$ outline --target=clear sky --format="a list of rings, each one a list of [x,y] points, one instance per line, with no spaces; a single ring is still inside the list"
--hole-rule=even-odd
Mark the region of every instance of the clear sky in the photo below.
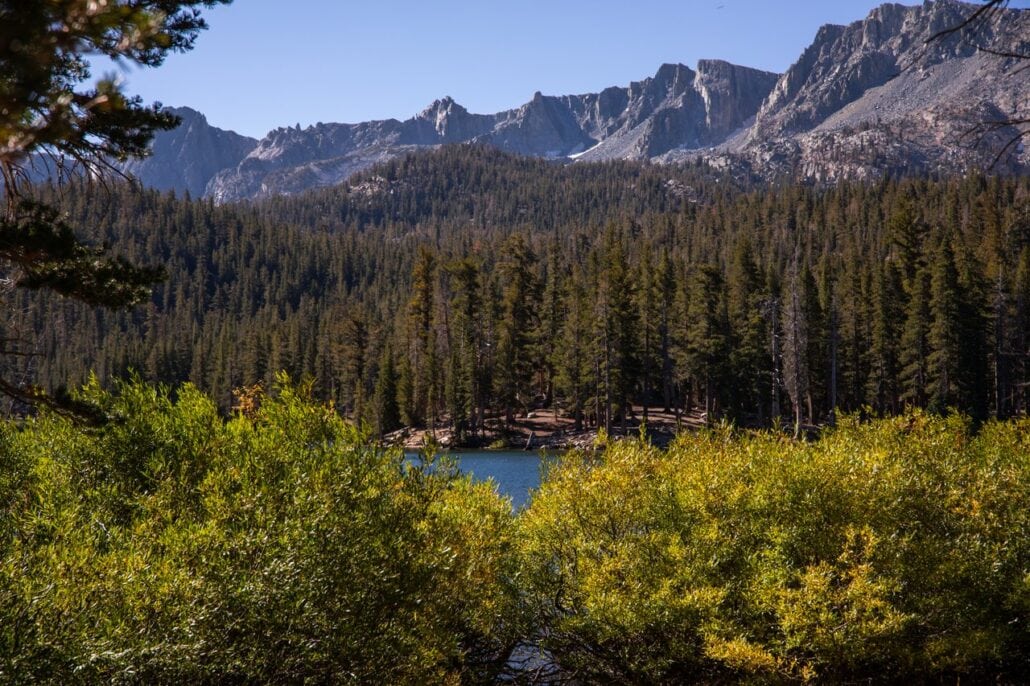
[[[881,2],[869,0],[246,0],[206,12],[210,29],[202,34],[192,52],[170,56],[161,68],[123,72],[128,91],[167,105],[188,105],[205,113],[211,124],[259,138],[277,126],[411,117],[437,98],[449,95],[473,112],[490,113],[518,106],[539,90],[546,94],[585,93],[651,76],[662,62],[681,62],[693,68],[699,58],[715,58],[781,73],[801,54],[822,24],[858,21]],[[1030,7],[1030,0],[1013,0],[1012,7]]]

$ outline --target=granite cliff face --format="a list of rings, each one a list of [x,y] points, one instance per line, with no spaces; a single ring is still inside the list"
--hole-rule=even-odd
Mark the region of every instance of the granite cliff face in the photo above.
[[[341,182],[355,172],[396,155],[424,147],[463,142],[491,145],[507,151],[532,156],[594,160],[619,158],[648,159],[680,147],[694,148],[720,143],[754,114],[776,81],[777,75],[717,61],[701,61],[696,72],[682,65],[663,65],[655,76],[622,88],[611,87],[597,94],[546,96],[538,92],[520,108],[489,115],[472,114],[449,97],[437,101],[407,121],[389,120],[349,124],[321,124],[304,129],[288,128],[273,130],[238,164],[217,173],[209,182],[205,192],[220,202],[288,193]]]
[[[670,163],[699,158],[765,179],[783,176],[830,182],[845,178],[872,178],[890,173],[952,173],[991,166],[1003,172],[1024,173],[1030,163],[1023,146],[1015,146],[995,164],[996,153],[1015,132],[1004,128],[989,134],[978,146],[970,133],[979,123],[1027,115],[1030,108],[1030,69],[1020,69],[1019,59],[999,57],[976,47],[1030,54],[1030,11],[1008,9],[978,28],[974,37],[956,35],[927,42],[935,33],[959,23],[977,7],[950,0],[939,0],[918,6],[886,4],[849,26],[824,26],[794,64],[782,76],[716,60],[701,60],[695,71],[681,64],[663,64],[652,78],[591,94],[552,96],[537,93],[521,107],[494,114],[473,114],[447,96],[410,119],[275,129],[258,142],[209,127],[198,112],[182,109],[183,127],[155,138],[154,156],[132,168],[146,185],[202,192],[220,202],[292,193],[341,182],[354,173],[399,154],[448,143],[479,143],[526,155],[577,161],[633,159]]]
[[[203,195],[209,181],[215,174],[223,169],[237,165],[257,144],[257,140],[211,126],[204,115],[190,108],[180,107],[169,110],[181,118],[181,124],[175,130],[159,133],[154,137],[151,156],[140,160],[132,160],[120,166],[122,170],[138,179],[144,186],[165,190],[187,191],[196,198]]]
[[[585,160],[624,159],[651,159],[676,149],[697,149],[719,144],[751,118],[775,83],[777,75],[715,60],[701,60],[696,72],[682,65],[663,64],[653,78],[631,84],[626,89],[608,89],[597,95],[578,96],[570,105],[580,113],[581,125],[595,143],[581,158]]]
[[[759,175],[767,177],[786,173],[820,181],[876,177],[889,173],[954,173],[990,167],[1012,173],[1025,173],[1029,161],[1023,148],[1015,146],[995,163],[995,156],[1016,133],[1012,128],[994,131],[978,143],[983,123],[1030,115],[1030,70],[1024,69],[1028,61],[999,56],[977,48],[1030,55],[1030,11],[1010,9],[994,16],[992,21],[977,25],[975,36],[958,34],[932,39],[942,30],[959,25],[977,6],[946,0],[915,6],[887,4],[874,9],[866,19],[844,26],[824,26],[796,63],[782,75],[758,112],[753,127],[723,147],[724,163],[743,160]]]

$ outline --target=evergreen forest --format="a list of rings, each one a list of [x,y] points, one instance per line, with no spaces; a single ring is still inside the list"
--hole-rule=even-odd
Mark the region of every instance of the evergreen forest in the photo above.
[[[151,382],[197,384],[226,412],[237,402],[233,391],[271,382],[279,371],[311,382],[314,396],[381,435],[402,426],[450,428],[457,443],[472,443],[488,423],[509,423],[543,408],[570,417],[578,428],[636,429],[651,408],[751,426],[823,427],[840,411],[891,416],[909,408],[963,412],[978,420],[1026,414],[1030,400],[1030,192],[1026,178],[903,179],[820,187],[789,184],[755,187],[700,166],[676,168],[628,163],[560,165],[473,146],[455,146],[390,162],[355,177],[345,186],[251,204],[223,205],[120,185],[42,192],[45,199],[60,206],[68,222],[137,263],[163,265],[167,275],[147,304],[117,313],[35,292],[14,292],[4,332],[27,355],[4,357],[7,378],[26,379],[50,388],[76,387],[95,373],[103,385],[132,374]]]

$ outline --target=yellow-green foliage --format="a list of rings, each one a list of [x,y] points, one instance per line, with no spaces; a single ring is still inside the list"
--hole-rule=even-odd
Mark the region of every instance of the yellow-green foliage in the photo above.
[[[221,420],[212,401],[187,385],[175,397],[141,384],[127,384],[114,396],[86,389],[116,420],[101,430],[86,430],[54,417],[38,419],[19,431],[3,427],[0,440],[0,682],[104,683],[294,683],[303,681],[380,683],[482,681],[503,667],[519,627],[515,610],[511,505],[486,487],[470,483],[445,465],[406,465],[399,450],[382,450],[332,413],[286,385],[253,416]]]
[[[636,442],[613,443],[602,455],[572,454],[556,467],[519,521],[525,589],[541,624],[541,643],[559,666],[589,681],[641,683],[698,681],[891,680],[997,676],[1022,679],[1030,667],[1028,576],[1030,569],[1030,421],[988,424],[975,435],[961,418],[944,419],[918,414],[862,424],[851,418],[815,443],[794,443],[771,433],[737,435],[726,429],[681,436],[666,453]]]
[[[512,655],[525,660],[534,642],[545,651],[530,667],[585,683],[794,682],[1025,680],[1030,652],[1030,421],[987,424],[974,433],[963,419],[915,414],[867,423],[848,418],[817,442],[796,443],[774,433],[738,434],[724,428],[682,436],[665,452],[639,442],[608,442],[602,453],[572,452],[554,466],[528,509],[516,518],[491,486],[462,478],[448,463],[409,464],[397,450],[384,450],[289,384],[240,415],[225,421],[208,398],[188,385],[174,394],[132,382],[110,395],[91,385],[83,393],[114,419],[100,429],[87,429],[50,415],[0,431],[0,683],[483,683],[497,678]]]

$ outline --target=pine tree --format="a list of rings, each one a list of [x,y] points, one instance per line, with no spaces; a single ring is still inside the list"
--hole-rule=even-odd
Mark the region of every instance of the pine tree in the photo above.
[[[770,270],[767,276],[766,291],[771,294],[762,304],[762,314],[767,323],[769,338],[769,366],[768,389],[770,396],[770,420],[775,423],[779,422],[782,414],[780,401],[783,374],[782,370],[783,362],[783,338],[781,328],[781,320],[783,309],[783,304],[779,294],[780,290],[779,281],[774,271]]]
[[[931,316],[927,339],[929,350],[927,359],[928,379],[928,405],[933,411],[942,412],[949,407],[958,407],[960,400],[960,388],[962,353],[961,293],[950,240],[946,238],[940,242],[931,266],[930,293],[929,307]]]
[[[817,285],[812,271],[806,262],[801,274],[803,300],[802,305],[807,328],[806,365],[808,369],[808,389],[804,396],[809,423],[816,424],[815,406],[823,402],[822,392],[827,383],[827,351],[829,343],[829,325],[821,303]]]
[[[629,402],[632,380],[636,374],[635,343],[636,312],[633,307],[633,293],[624,243],[610,226],[595,257],[596,286],[594,311],[596,336],[599,348],[599,379],[603,403],[602,412],[605,430],[610,432],[616,422],[624,426],[627,414],[630,409]]]
[[[733,408],[738,415],[752,414],[761,422],[764,411],[765,386],[761,381],[769,375],[768,352],[768,326],[763,314],[762,304],[767,298],[761,287],[761,279],[754,257],[751,241],[745,236],[735,245],[727,287],[727,308],[729,320],[729,329],[732,336],[729,355],[729,364],[733,374]]]
[[[843,257],[841,274],[838,284],[839,320],[839,376],[840,406],[846,410],[857,410],[867,404],[865,393],[869,376],[869,351],[871,347],[869,339],[869,279],[860,259],[857,246],[851,246]]]
[[[420,426],[422,421],[416,406],[415,384],[411,367],[407,356],[401,356],[396,371],[397,380],[396,387],[396,395],[401,421],[405,426],[412,427]]]
[[[451,297],[449,301],[450,323],[450,345],[448,359],[447,390],[447,404],[455,436],[458,441],[464,442],[469,432],[476,433],[477,427],[476,409],[479,404],[482,354],[483,350],[479,268],[472,259],[467,258],[450,263],[445,270],[449,277]]]
[[[783,375],[784,385],[792,404],[794,412],[794,435],[797,439],[800,435],[802,420],[802,408],[809,391],[808,340],[808,325],[804,304],[806,298],[805,285],[800,270],[800,251],[796,251],[795,256],[791,264],[789,278],[783,296]]]
[[[560,259],[560,247],[556,241],[552,241],[547,253],[546,273],[541,301],[540,330],[537,338],[535,354],[537,361],[534,366],[540,370],[543,377],[542,384],[546,404],[555,408],[555,386],[556,368],[558,364],[557,344],[561,336],[563,319],[562,294],[566,275],[564,271],[565,265],[564,260]]]
[[[900,359],[899,342],[901,336],[902,310],[898,299],[902,292],[900,278],[889,263],[884,263],[873,269],[871,340],[870,356],[871,372],[867,384],[867,396],[872,400],[874,409],[882,413],[898,412]]]
[[[582,274],[575,269],[566,283],[562,306],[563,322],[559,343],[555,346],[557,379],[556,384],[567,411],[572,417],[577,431],[583,428],[592,366],[590,301]]]
[[[665,412],[669,412],[672,406],[674,383],[674,370],[672,352],[673,317],[675,311],[676,281],[671,259],[667,250],[662,250],[658,264],[657,273],[655,280],[660,298],[659,313],[659,348],[661,367],[662,404]]]
[[[993,273],[997,279],[1002,277],[1001,264],[995,264],[988,267],[979,260],[973,249],[964,246],[960,254],[955,254],[955,265],[958,273],[960,354],[958,385],[961,410],[977,419],[983,420],[989,416],[992,395],[991,352],[990,340],[994,333],[995,322],[992,318],[989,293],[991,286],[986,277],[988,273]]]
[[[689,285],[686,314],[687,320],[685,362],[690,374],[703,391],[706,424],[715,419],[718,411],[718,388],[723,384],[729,352],[726,331],[725,303],[721,296],[723,285],[721,273],[715,265],[700,265],[692,273]]]
[[[922,268],[913,277],[905,315],[904,326],[901,337],[900,354],[901,369],[900,373],[901,399],[909,405],[920,407],[924,406],[929,396],[929,356],[930,352],[929,333],[931,322],[930,297],[930,277],[928,268]]]
[[[363,308],[357,304],[351,304],[342,310],[339,325],[339,340],[335,342],[339,350],[340,360],[340,382],[345,390],[343,396],[355,421],[359,421],[364,417],[366,400],[368,393],[366,375],[369,350],[371,344],[366,315]]]
[[[1008,330],[1007,353],[1010,361],[1011,385],[1011,394],[1007,404],[1013,414],[1026,413],[1030,407],[1028,400],[1028,389],[1030,389],[1030,246],[1025,246],[1020,250],[1016,263],[1011,290],[1011,321]]]
[[[383,349],[379,363],[379,367],[372,402],[371,422],[376,435],[380,438],[401,426],[401,415],[398,405],[398,380],[396,370],[394,365],[392,349],[388,346]]]
[[[892,212],[886,226],[886,232],[890,247],[890,258],[900,266],[905,287],[911,291],[913,286],[912,282],[920,266],[926,229],[918,220],[912,200],[906,195],[902,195]]]
[[[436,391],[437,367],[436,347],[433,326],[433,316],[437,259],[428,249],[422,248],[417,256],[412,275],[412,295],[408,302],[406,325],[406,336],[408,351],[406,368],[409,375],[404,384],[410,384],[410,394],[406,399],[407,422],[411,425],[421,425],[428,420],[433,420],[433,403]]]
[[[531,404],[531,386],[534,369],[533,345],[537,337],[538,285],[534,270],[536,258],[523,236],[517,233],[511,236],[502,247],[497,269],[501,287],[500,314],[497,324],[497,358],[494,377],[496,394],[504,410],[506,422],[512,424],[516,408],[527,411]]]
[[[662,289],[662,275],[654,266],[651,256],[654,249],[650,246],[644,246],[636,272],[635,307],[639,324],[637,328],[636,344],[639,367],[639,391],[642,407],[642,420],[646,426],[648,419],[648,407],[652,403],[654,390],[660,385],[660,373],[662,368],[661,349],[664,322],[663,313],[665,306]]]
[[[820,290],[824,304],[825,313],[824,317],[826,342],[825,359],[826,379],[825,383],[826,397],[826,415],[831,426],[835,423],[838,401],[840,338],[840,309],[837,279],[837,262],[831,244],[825,247],[819,266]]]

